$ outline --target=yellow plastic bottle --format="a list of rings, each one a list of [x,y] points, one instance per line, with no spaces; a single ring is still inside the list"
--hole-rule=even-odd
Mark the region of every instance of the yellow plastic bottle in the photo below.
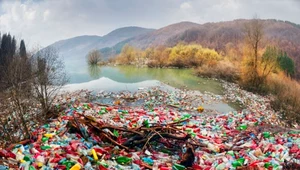
[[[70,170],[80,170],[81,169],[81,165],[78,163],[76,164],[72,167],[71,168]]]
[[[205,110],[204,109],[202,106],[199,106],[197,109],[198,112],[201,113]]]
[[[91,151],[91,152],[93,156],[94,160],[96,160],[97,162],[98,158],[96,151],[93,149]]]
[[[46,137],[51,138],[55,135],[53,134],[48,133],[43,135]]]

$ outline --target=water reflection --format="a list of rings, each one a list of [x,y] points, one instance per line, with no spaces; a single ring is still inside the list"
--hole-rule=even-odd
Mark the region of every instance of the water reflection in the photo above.
[[[78,64],[76,68],[73,62],[72,67],[68,67],[67,70],[70,76],[70,83],[82,83],[87,82],[101,78],[108,78],[116,82],[125,83],[137,83],[148,80],[156,80],[177,88],[184,88],[194,90],[198,90],[202,92],[207,91],[217,94],[222,94],[223,89],[219,82],[212,80],[200,78],[193,75],[193,71],[190,69],[171,69],[149,68],[138,68],[134,66],[102,66],[100,67],[96,65],[92,66],[78,66]]]
[[[101,69],[100,68],[97,64],[93,64],[88,66],[88,71],[91,78],[96,79],[100,78],[101,74]]]
[[[169,91],[176,90],[173,88],[183,88],[193,90],[197,90],[201,92],[208,91],[217,94],[222,94],[223,90],[221,85],[218,81],[201,78],[193,75],[193,70],[189,69],[171,69],[149,68],[138,68],[134,66],[104,66],[90,65],[92,66],[83,65],[83,66],[78,63],[72,62],[73,63],[68,63],[70,67],[67,67],[67,70],[70,74],[71,80],[70,84],[66,85],[64,89],[73,91],[74,90],[87,89],[97,91],[111,91],[116,92],[126,90],[134,92],[140,89],[146,89],[150,87],[157,86],[164,88]],[[225,103],[216,103],[206,104],[202,105],[207,109],[216,109],[220,111],[229,111],[233,109]]]

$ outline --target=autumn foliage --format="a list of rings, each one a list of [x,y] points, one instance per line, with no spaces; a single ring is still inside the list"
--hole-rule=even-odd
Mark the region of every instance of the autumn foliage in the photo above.
[[[126,64],[141,65],[151,67],[194,68],[195,74],[199,76],[219,78],[224,80],[236,82],[246,89],[253,92],[265,95],[271,94],[273,97],[273,108],[277,110],[290,125],[300,120],[300,98],[300,85],[295,79],[296,68],[293,56],[289,56],[281,47],[269,41],[265,34],[265,23],[258,19],[254,19],[244,25],[243,34],[238,35],[244,37],[243,41],[237,41],[235,44],[230,42],[226,44],[223,50],[218,50],[206,48],[199,44],[193,43],[189,44],[182,42],[170,47],[159,46],[147,48],[144,51],[128,45],[127,44],[117,58],[115,63],[122,64]]]
[[[204,48],[200,45],[194,44],[182,44],[180,43],[173,47],[165,47],[161,46],[154,48],[148,48],[144,51],[140,50],[128,45],[124,46],[121,52],[115,61],[119,64],[129,64],[146,65],[150,67],[174,67],[178,68],[191,67],[198,67],[203,65],[207,65],[211,66],[216,64],[220,60],[223,58],[216,51],[212,49]]]

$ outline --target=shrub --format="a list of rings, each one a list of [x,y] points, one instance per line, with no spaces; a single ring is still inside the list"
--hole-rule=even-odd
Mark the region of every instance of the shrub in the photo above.
[[[200,76],[209,77],[220,78],[229,81],[235,81],[239,79],[239,76],[238,67],[234,66],[234,64],[228,61],[224,60],[222,60],[213,65],[210,65],[206,64],[196,69],[196,74]]]
[[[268,77],[267,82],[267,86],[269,90],[274,96],[274,98],[272,102],[272,107],[281,114],[283,119],[289,124],[287,125],[292,125],[295,123],[300,123],[300,97],[299,99],[300,93],[300,85],[297,81],[290,78],[286,76],[283,73],[278,75],[276,74],[272,74],[274,75]]]

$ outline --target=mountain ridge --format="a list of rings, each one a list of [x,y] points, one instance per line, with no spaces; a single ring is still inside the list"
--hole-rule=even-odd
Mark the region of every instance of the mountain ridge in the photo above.
[[[84,59],[88,52],[93,49],[99,49],[104,55],[105,60],[110,56],[120,53],[122,48],[126,43],[137,48],[144,49],[150,47],[163,46],[170,47],[175,45],[180,42],[189,43],[196,43],[208,48],[214,49],[222,54],[226,54],[226,50],[229,45],[232,48],[241,50],[239,45],[243,44],[243,28],[245,24],[252,20],[246,19],[237,19],[232,21],[212,22],[201,24],[185,21],[169,25],[156,30],[139,27],[125,27],[114,30],[103,36],[91,35],[74,37],[70,39],[62,40],[50,45],[59,48],[57,49],[63,48],[62,55],[67,58]],[[299,66],[300,62],[300,25],[287,21],[271,19],[261,20],[264,24],[265,39],[272,45],[277,45],[281,49],[287,52],[290,57],[294,59],[295,63]],[[298,68],[298,72],[300,72],[300,68]]]
[[[99,49],[103,48],[110,47],[122,41],[133,37],[142,34],[149,32],[154,30],[155,29],[144,28],[135,26],[131,26],[129,27],[124,27],[114,30],[103,36],[93,35],[86,35],[78,36],[58,41],[55,42],[46,47],[47,48],[52,47],[56,49],[59,53],[59,54],[65,58],[69,58],[76,59],[85,58],[86,54],[91,50],[94,49]]]

